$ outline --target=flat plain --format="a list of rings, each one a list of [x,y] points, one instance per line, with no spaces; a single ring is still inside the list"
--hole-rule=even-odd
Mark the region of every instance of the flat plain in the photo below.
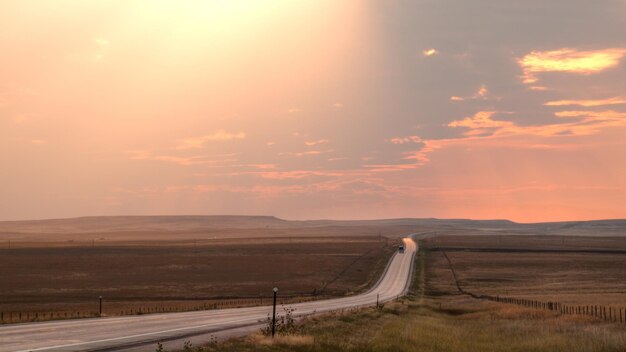
[[[430,295],[453,294],[456,290],[449,264],[442,253],[448,254],[463,289],[477,293],[581,304],[625,305],[626,287],[622,274],[626,271],[626,222],[619,220],[606,221],[534,224],[517,224],[504,220],[482,221],[422,219],[401,219],[366,221],[287,221],[270,217],[206,216],[169,217],[104,217],[0,223],[0,308],[5,323],[98,314],[98,296],[104,296],[103,314],[113,315],[217,308],[267,304],[273,286],[279,287],[279,299],[286,303],[347,295],[365,290],[377,280],[402,235],[413,233],[425,234],[427,238],[420,242],[426,252]]]
[[[0,289],[0,312],[31,312],[48,313],[97,312],[99,295],[104,297],[105,313],[112,315],[168,309],[192,309],[198,307],[256,305],[268,302],[273,286],[279,287],[281,299],[307,300],[348,294],[365,289],[380,275],[393,250],[392,243],[384,237],[346,237],[266,238],[195,241],[185,243],[157,242],[87,246],[20,247],[0,250],[0,276],[4,279]]]
[[[99,314],[99,297],[103,296],[103,315],[118,315],[233,307],[268,304],[273,287],[280,287],[279,302],[295,302],[341,296],[365,290],[377,280],[394,250],[400,236],[411,229],[404,221],[380,222],[285,221],[274,217],[206,216],[160,216],[154,217],[95,217],[56,220],[0,222],[0,320],[5,323],[93,316]]]
[[[459,285],[468,292],[545,301],[561,302],[565,304],[626,306],[626,237],[582,236],[552,236],[538,235],[520,236],[512,235],[470,236],[454,234],[432,238],[422,242],[430,257],[431,277],[444,276],[452,278],[450,264],[442,253],[446,253],[456,273]],[[441,285],[454,285],[453,281],[440,279]],[[441,287],[443,291],[451,287]]]

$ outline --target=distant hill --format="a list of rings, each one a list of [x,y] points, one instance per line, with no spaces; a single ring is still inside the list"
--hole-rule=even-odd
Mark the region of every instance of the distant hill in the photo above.
[[[271,216],[247,216],[221,215],[219,216],[107,216],[41,220],[17,221],[0,221],[0,233],[29,234],[73,234],[131,232],[191,232],[218,229],[282,229],[334,227],[394,227],[442,230],[469,230],[477,232],[503,232],[523,234],[584,235],[626,235],[626,220],[607,220],[521,224],[506,220],[429,219],[406,218],[371,220],[318,220],[290,221]]]
[[[132,231],[189,231],[219,228],[236,228],[240,229],[274,227],[288,227],[290,222],[270,216],[103,216],[101,217],[84,217],[65,219],[35,220],[23,221],[8,221],[0,222],[0,232],[39,233],[78,233]]]

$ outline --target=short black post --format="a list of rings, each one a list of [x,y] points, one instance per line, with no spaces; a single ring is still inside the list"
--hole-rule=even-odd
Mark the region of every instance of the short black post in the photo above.
[[[99,296],[99,316],[102,316],[102,303],[103,297],[101,296]]]
[[[274,337],[275,333],[276,312],[277,293],[278,289],[279,288],[275,287],[273,289],[273,304],[272,323],[272,338]]]
[[[379,305],[379,295],[377,292],[377,297],[376,306],[378,309]]]

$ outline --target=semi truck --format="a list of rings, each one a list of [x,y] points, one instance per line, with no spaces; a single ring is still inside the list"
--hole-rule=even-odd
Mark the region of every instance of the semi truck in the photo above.
[[[398,247],[398,252],[400,253],[404,253],[405,249],[404,244],[400,244]]]

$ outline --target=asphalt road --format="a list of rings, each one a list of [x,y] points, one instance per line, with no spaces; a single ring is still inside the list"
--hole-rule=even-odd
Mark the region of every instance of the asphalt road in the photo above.
[[[271,306],[255,307],[175,313],[153,314],[149,315],[57,321],[8,325],[0,327],[0,352],[12,351],[153,351],[157,341],[181,341],[200,337],[207,339],[210,335],[229,336],[245,333],[258,328],[271,312]],[[392,300],[406,293],[412,268],[413,258],[417,250],[417,245],[412,239],[405,238],[405,252],[395,254],[390,261],[384,274],[376,285],[366,293],[348,297],[295,304],[289,306],[295,309],[294,316],[303,316],[330,311],[371,305],[375,305],[377,298],[382,302]]]

